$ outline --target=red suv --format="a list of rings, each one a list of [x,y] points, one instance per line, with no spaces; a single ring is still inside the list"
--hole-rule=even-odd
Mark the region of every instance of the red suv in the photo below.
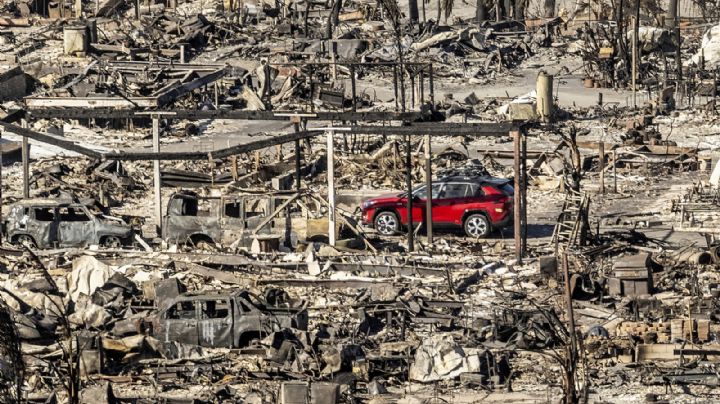
[[[486,237],[495,229],[500,229],[509,225],[512,219],[514,190],[510,180],[485,176],[449,176],[432,183],[432,210],[433,228],[462,228],[468,237]],[[408,224],[407,203],[406,193],[381,196],[362,202],[363,224],[373,226],[381,235],[392,235]],[[425,220],[427,188],[423,185],[412,191],[413,203],[412,221],[415,226]]]

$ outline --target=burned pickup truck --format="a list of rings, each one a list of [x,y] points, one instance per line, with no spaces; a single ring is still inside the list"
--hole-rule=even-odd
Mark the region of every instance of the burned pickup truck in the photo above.
[[[228,347],[235,348],[247,346],[251,341],[261,339],[273,332],[288,328],[307,330],[308,324],[308,315],[305,302],[294,305],[285,303],[281,306],[273,306],[248,291],[241,290],[230,294],[223,293],[183,294],[163,303],[156,316],[150,319],[150,328],[155,337],[164,342],[172,341],[210,347]]]
[[[41,248],[66,247],[79,247],[91,245],[100,245],[110,248],[116,248],[132,243],[135,231],[134,227],[126,223],[123,219],[94,213],[87,206],[64,199],[49,199],[27,199],[11,205],[9,213],[2,224],[2,233],[5,240],[15,244]]]
[[[167,214],[163,218],[163,239],[171,243],[193,245],[199,248],[211,247],[217,244],[227,246],[234,245],[248,248],[256,237],[291,245],[299,241],[323,241],[327,239],[328,230],[327,207],[325,202],[315,195],[290,192],[278,192],[242,193],[233,195],[213,196],[202,196],[190,191],[181,191],[171,195],[167,207]],[[338,234],[344,229],[338,224],[337,228]]]

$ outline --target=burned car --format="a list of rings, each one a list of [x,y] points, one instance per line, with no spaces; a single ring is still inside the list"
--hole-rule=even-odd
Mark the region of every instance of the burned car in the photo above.
[[[261,339],[273,332],[289,328],[306,331],[308,326],[308,315],[304,301],[297,304],[282,303],[276,306],[245,290],[240,290],[232,293],[183,294],[162,303],[157,315],[151,318],[149,326],[153,335],[164,343],[172,341],[210,347],[243,347],[255,340]]]
[[[100,245],[110,248],[117,248],[131,243],[135,232],[134,227],[126,223],[123,219],[94,213],[85,205],[62,199],[27,199],[11,205],[9,214],[5,218],[2,224],[2,233],[5,239],[14,244],[40,248],[67,247],[82,247],[90,245]]]
[[[167,214],[163,217],[162,236],[168,242],[179,244],[190,244],[202,249],[218,244],[227,246],[234,245],[249,247],[255,238],[277,241],[292,246],[299,241],[323,241],[327,239],[328,226],[327,209],[319,198],[312,195],[289,192],[275,192],[245,193],[234,195],[212,196],[201,196],[191,191],[181,191],[171,195],[167,205]],[[343,229],[338,223],[336,231],[340,234]]]

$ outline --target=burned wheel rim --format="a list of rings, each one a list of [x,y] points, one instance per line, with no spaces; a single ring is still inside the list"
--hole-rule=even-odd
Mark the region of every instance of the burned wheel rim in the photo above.
[[[398,230],[399,225],[398,220],[395,214],[391,212],[382,212],[376,217],[375,222],[375,228],[377,232],[383,235],[391,235],[395,234]]]
[[[120,248],[121,246],[121,242],[119,238],[115,236],[110,236],[106,238],[105,239],[103,245],[108,248]]]
[[[34,248],[35,244],[31,236],[25,235],[19,235],[17,238],[17,244],[23,246],[30,248]]]
[[[484,237],[488,235],[490,229],[489,224],[487,220],[484,216],[477,214],[469,216],[465,223],[465,231],[468,236],[473,237]]]

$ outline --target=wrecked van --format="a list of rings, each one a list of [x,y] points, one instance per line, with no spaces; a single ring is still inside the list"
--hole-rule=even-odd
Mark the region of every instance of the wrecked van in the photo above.
[[[110,248],[117,248],[132,243],[134,232],[133,227],[120,218],[96,214],[90,211],[85,205],[62,199],[27,199],[11,205],[9,214],[2,223],[2,232],[4,239],[14,244],[40,248],[67,247],[84,247],[90,245],[100,245]]]
[[[248,291],[242,290],[229,294],[223,293],[183,294],[163,303],[156,316],[150,318],[150,327],[154,336],[161,341],[168,342],[172,341],[209,347],[228,347],[235,348],[247,346],[251,341],[261,339],[273,332],[288,328],[292,328],[306,331],[308,326],[308,313],[303,302],[299,307],[289,305],[273,306]]]
[[[162,238],[170,243],[194,245],[199,248],[211,248],[216,244],[227,246],[233,245],[249,247],[254,238],[275,239],[292,245],[299,241],[324,241],[327,237],[328,223],[326,210],[316,197],[290,192],[252,193],[218,196],[201,196],[191,191],[181,191],[171,195],[167,205],[167,214],[163,217]],[[338,232],[343,229],[338,226]]]

